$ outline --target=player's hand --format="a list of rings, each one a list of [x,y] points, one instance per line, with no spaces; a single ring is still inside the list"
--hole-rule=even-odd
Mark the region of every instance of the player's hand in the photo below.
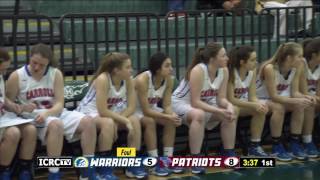
[[[302,108],[305,108],[313,105],[312,101],[306,98],[294,98],[293,97],[295,106],[298,106]]]
[[[264,103],[258,102],[254,102],[254,110],[257,112],[265,114],[269,111],[268,106]]]
[[[37,108],[36,104],[32,103],[28,104],[22,105],[22,111],[32,113],[30,112],[34,112],[32,111]]]
[[[227,112],[228,110],[231,114],[231,121],[233,121],[237,119],[236,111],[235,106],[233,106],[230,102],[227,108]]]
[[[37,124],[41,124],[45,122],[45,121],[48,117],[47,112],[44,112],[40,113],[36,116],[35,121]]]
[[[20,115],[23,111],[23,107],[22,109],[21,105],[14,103],[12,103],[9,109],[11,109],[9,110],[17,114],[18,115]]]
[[[219,109],[219,110],[217,114],[217,115],[219,118],[220,119],[224,121],[233,121],[233,112],[232,114],[231,110],[225,109]]]
[[[304,97],[310,100],[313,104],[314,105],[318,104],[317,103],[317,97],[308,95],[305,95]]]
[[[175,124],[175,126],[180,126],[182,122],[182,119],[174,113],[170,115],[171,114],[168,114],[166,115],[166,119]]]

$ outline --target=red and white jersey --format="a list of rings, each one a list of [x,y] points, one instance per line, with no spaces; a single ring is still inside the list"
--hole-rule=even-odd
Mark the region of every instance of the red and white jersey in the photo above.
[[[204,78],[201,90],[200,99],[205,102],[211,105],[213,105],[217,104],[217,95],[224,78],[224,75],[223,68],[219,68],[217,71],[217,75],[213,82],[211,82],[209,75],[207,66],[203,63],[199,64],[199,65],[202,69],[204,73]],[[179,85],[172,95],[172,99],[179,100],[183,100],[186,102],[190,103],[190,89],[189,82],[185,80],[183,80]]]
[[[278,69],[276,69],[274,70],[275,74],[275,82],[278,95],[283,96],[290,97],[291,95],[291,84],[295,75],[296,71],[295,67],[294,69],[293,67],[290,71],[288,76],[287,79],[281,74],[280,73]],[[269,99],[270,97],[266,88],[266,87],[261,79],[259,78],[257,81],[257,97],[263,99]]]
[[[34,103],[36,104],[38,109],[48,109],[52,107],[54,102],[54,86],[55,74],[57,70],[58,69],[48,66],[48,67],[43,76],[39,81],[35,80],[32,76],[28,69],[28,68],[27,64],[17,70],[18,75],[19,79],[19,91],[18,98],[19,102],[23,104]]]
[[[248,72],[243,82],[237,70],[234,70],[234,97],[235,97],[242,100],[248,100],[248,98],[249,88],[252,81],[253,75],[253,71],[248,71]]]
[[[150,107],[156,107],[159,101],[161,101],[163,99],[164,93],[167,87],[167,80],[164,80],[161,84],[161,86],[157,89],[155,89],[152,79],[152,73],[149,71],[144,72],[147,73],[149,79],[148,82],[148,90],[147,95],[149,106]],[[138,108],[140,109],[141,107],[140,102],[137,107]]]
[[[305,71],[306,75],[305,73],[307,80],[308,88],[308,92],[314,95],[316,94],[318,80],[320,79],[320,65],[317,65],[317,66],[313,72],[309,69],[308,63],[305,61],[304,60],[305,64]]]
[[[127,105],[127,94],[126,81],[123,80],[121,83],[121,87],[117,92],[116,88],[112,82],[112,80],[109,74],[108,75],[107,74],[108,78],[109,85],[108,94],[106,94],[108,98],[106,103],[106,107],[111,110],[117,112],[119,112],[124,109]],[[96,90],[92,85],[84,98],[83,98],[78,107],[77,110],[86,114],[97,113],[96,100]]]

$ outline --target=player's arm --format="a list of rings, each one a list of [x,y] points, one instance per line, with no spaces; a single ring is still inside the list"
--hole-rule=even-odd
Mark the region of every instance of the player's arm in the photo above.
[[[105,73],[104,73],[100,75],[95,79],[94,86],[96,90],[96,104],[97,110],[100,116],[102,117],[106,117],[110,118],[119,123],[125,124],[129,123],[129,120],[125,117],[108,109],[107,102],[108,97],[107,96],[109,89],[110,82],[109,81]]]
[[[11,73],[7,81],[6,82],[6,100],[8,100],[9,101],[5,101],[7,102],[11,101],[9,102],[15,101],[18,95],[19,89],[19,77],[17,71],[15,71]]]
[[[220,106],[225,108],[228,109],[234,106],[228,101],[226,97],[227,95],[227,87],[229,76],[228,70],[227,68],[223,68],[223,72],[224,78],[220,88],[218,91],[218,95],[217,102],[219,105]]]
[[[234,85],[233,83],[229,81],[228,83],[227,94],[228,100],[234,105],[240,107],[248,107],[250,108],[252,103],[245,101],[242,100],[238,98],[234,97]]]
[[[305,63],[303,62],[299,62],[299,67],[302,67],[300,71],[299,72],[299,91],[303,94],[307,95],[309,94],[308,91],[308,87],[306,74],[305,70],[304,66],[305,68]]]
[[[294,104],[296,103],[293,98],[286,97],[278,95],[278,94],[275,83],[275,74],[274,69],[272,64],[267,64],[263,69],[264,77],[265,81],[264,82],[269,95],[272,100],[273,101],[282,104]]]
[[[146,116],[158,119],[168,119],[168,115],[160,112],[158,112],[149,107],[148,96],[147,98],[148,91],[148,87],[149,77],[144,73],[145,74],[140,74],[135,80],[135,87],[137,92],[139,103],[140,101],[140,106],[145,116]]]
[[[136,108],[136,99],[135,95],[134,82],[132,78],[130,77],[127,81],[126,79],[127,96],[127,108],[124,108],[126,109],[119,114],[126,117],[128,117],[133,114]]]
[[[10,111],[14,112],[18,114],[22,113],[23,109],[23,106],[18,107],[19,105],[14,102],[16,99],[18,95],[19,89],[19,77],[17,71],[14,71],[14,72],[10,74],[9,78],[6,83],[6,92],[5,101],[5,108],[9,111]]]
[[[302,98],[304,97],[304,93],[300,90],[300,85],[302,82],[302,85],[307,85],[307,84],[300,81],[301,80],[306,82],[306,80],[300,78],[302,77],[300,76],[304,77],[303,72],[303,66],[296,66],[295,69],[296,67],[296,72],[292,81],[291,88],[291,93],[292,97],[297,98]],[[303,89],[307,88],[307,86],[303,88]],[[306,90],[302,90],[306,92],[308,91]],[[305,94],[306,95],[309,93]]]
[[[172,76],[168,77],[166,81],[167,81],[167,85],[164,93],[163,100],[163,104],[162,104],[164,111],[164,113],[168,114],[172,114],[173,113],[171,105],[171,97],[173,89],[173,81],[174,81],[172,77],[170,77]]]
[[[53,105],[51,108],[47,109],[46,114],[48,116],[56,116],[60,115],[64,107],[64,83],[63,76],[60,70],[56,69],[55,77],[54,82],[54,98]]]
[[[200,66],[196,66],[191,70],[189,83],[190,87],[191,103],[192,107],[198,108],[203,110],[207,112],[210,112],[215,113],[219,112],[219,108],[217,108],[208,104],[200,99],[202,86],[203,86],[204,77],[204,73],[201,67]]]

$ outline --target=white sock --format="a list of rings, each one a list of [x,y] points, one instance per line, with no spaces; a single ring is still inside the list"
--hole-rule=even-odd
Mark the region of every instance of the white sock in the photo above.
[[[49,172],[51,173],[55,173],[59,172],[59,168],[55,168],[51,167],[52,168],[48,168]]]
[[[91,158],[94,157],[94,154],[91,154],[87,155],[82,155],[87,158]]]
[[[261,139],[251,139],[251,142],[261,142]]]
[[[156,149],[148,151],[149,156],[154,157],[158,157],[158,151],[159,150]]]
[[[312,142],[312,135],[304,135],[303,134],[302,139],[304,143],[308,143]]]
[[[174,151],[173,147],[164,147],[163,151],[163,155],[166,157],[172,157],[173,155],[173,149]]]

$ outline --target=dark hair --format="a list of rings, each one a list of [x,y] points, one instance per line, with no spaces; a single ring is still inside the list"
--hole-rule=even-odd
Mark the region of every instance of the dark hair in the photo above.
[[[198,48],[195,53],[192,60],[191,64],[189,65],[185,75],[185,79],[188,80],[189,80],[190,76],[190,73],[193,67],[200,63],[203,63],[208,64],[210,59],[216,57],[218,53],[223,47],[222,45],[214,42],[210,42],[205,46],[207,47],[202,48]]]
[[[230,74],[229,77],[229,81],[233,83],[234,81],[234,72],[235,68],[237,71],[240,67],[240,61],[243,60],[244,60],[246,64],[247,61],[250,57],[251,53],[255,52],[255,51],[254,47],[245,45],[244,46],[240,46],[234,47],[229,51],[228,56],[229,57],[228,66]]]
[[[9,51],[7,51],[4,49],[0,48],[0,65],[2,63],[10,60],[10,56],[8,52]]]
[[[304,56],[306,59],[308,61],[312,59],[312,55],[315,54],[320,53],[320,38],[314,38],[316,39],[312,39],[306,42],[303,42]]]
[[[31,50],[31,56],[37,54],[39,54],[43,57],[47,59],[48,59],[49,63],[50,66],[57,67],[58,65],[58,64],[55,58],[54,59],[54,55],[52,49],[47,45],[40,43],[35,45],[34,45]]]
[[[156,52],[158,53],[153,54],[150,59],[149,62],[148,70],[149,69],[151,71],[152,75],[155,75],[158,69],[161,69],[161,67],[163,63],[168,57],[165,53],[160,52]]]
[[[91,81],[91,83],[101,74],[105,72],[107,72],[111,74],[115,68],[121,68],[126,59],[130,59],[129,55],[125,53],[115,52],[110,52],[103,56],[98,69],[93,77]]]

